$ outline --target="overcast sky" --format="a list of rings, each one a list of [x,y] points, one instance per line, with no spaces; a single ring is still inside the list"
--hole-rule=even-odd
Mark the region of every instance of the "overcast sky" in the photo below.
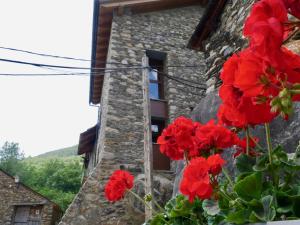
[[[69,77],[6,77],[0,76],[0,146],[5,140],[18,142],[27,156],[34,156],[52,150],[78,144],[79,134],[95,124],[97,120],[97,108],[88,105],[89,85],[89,77]],[[93,0],[0,0],[0,46],[15,48],[44,53],[81,58],[90,59],[92,27]],[[35,56],[23,53],[19,53],[0,49],[0,58],[4,58],[48,64],[90,67],[90,62],[80,62]],[[55,73],[56,71],[29,66],[0,62],[0,73]]]

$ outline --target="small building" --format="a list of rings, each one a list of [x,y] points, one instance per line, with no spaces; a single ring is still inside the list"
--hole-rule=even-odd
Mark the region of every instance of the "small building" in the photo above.
[[[4,171],[0,169],[0,224],[3,225],[57,225],[62,213],[62,212],[59,206],[45,197],[20,182],[19,181],[18,177],[14,177],[10,175]]]

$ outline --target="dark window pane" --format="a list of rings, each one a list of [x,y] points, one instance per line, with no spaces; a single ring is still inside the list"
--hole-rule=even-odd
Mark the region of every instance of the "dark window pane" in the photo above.
[[[151,125],[152,135],[152,139],[153,143],[156,143],[158,138],[161,134],[163,130],[165,127],[165,121],[161,120],[153,120],[152,118]]]
[[[159,92],[158,83],[150,83],[149,87],[149,91],[150,99],[159,99]]]

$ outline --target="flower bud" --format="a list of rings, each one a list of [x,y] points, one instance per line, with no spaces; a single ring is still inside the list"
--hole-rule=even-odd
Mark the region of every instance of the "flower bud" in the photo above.
[[[290,95],[290,94],[287,88],[284,88],[283,90],[279,92],[279,97],[282,98]]]
[[[147,202],[153,201],[152,200],[152,195],[150,194],[148,194],[144,196],[144,200]]]

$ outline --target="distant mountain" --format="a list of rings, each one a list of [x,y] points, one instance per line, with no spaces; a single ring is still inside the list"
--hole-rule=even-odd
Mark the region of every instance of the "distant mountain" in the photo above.
[[[63,158],[73,156],[77,156],[77,153],[78,145],[74,145],[76,146],[73,146],[56,150],[55,150],[41,154],[37,156],[33,157],[34,158]]]
[[[80,160],[81,158],[81,157],[77,155],[78,144],[73,146],[69,147],[51,151],[44,153],[34,157],[29,157],[25,159],[26,162],[33,163],[43,163],[47,160],[52,159],[64,159],[62,160],[67,161],[72,160],[70,161],[76,160]]]

